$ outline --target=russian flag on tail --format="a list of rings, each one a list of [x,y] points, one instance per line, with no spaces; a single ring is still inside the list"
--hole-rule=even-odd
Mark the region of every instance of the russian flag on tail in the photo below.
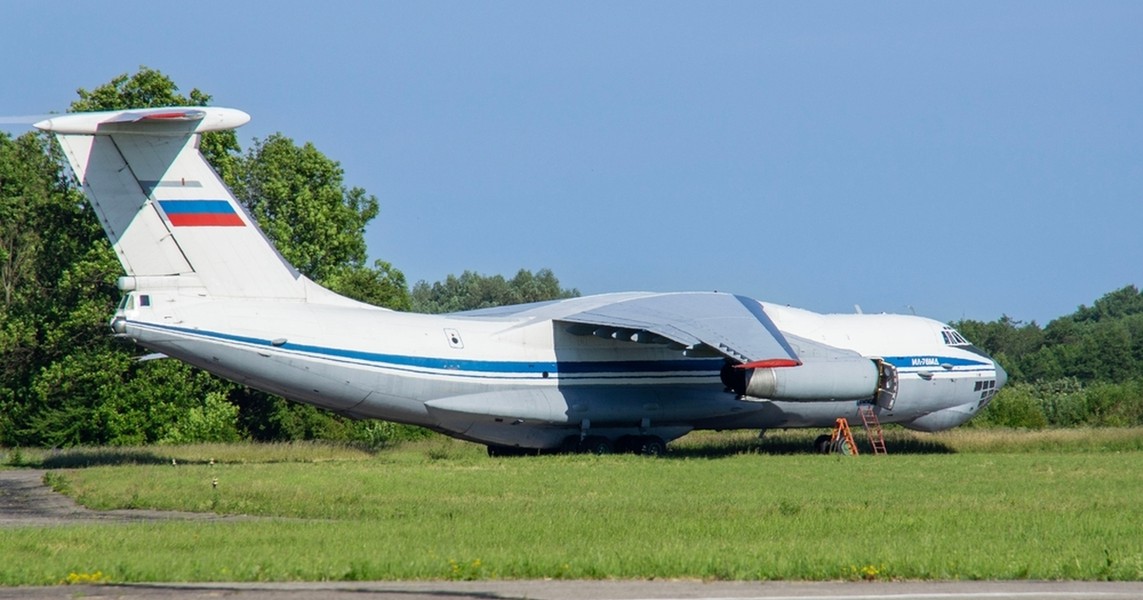
[[[172,226],[246,226],[232,205],[227,200],[160,200],[159,204]]]

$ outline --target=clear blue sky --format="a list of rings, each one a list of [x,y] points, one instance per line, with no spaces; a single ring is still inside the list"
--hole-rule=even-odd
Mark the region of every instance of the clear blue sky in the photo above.
[[[393,263],[411,279],[433,281],[467,269],[489,274],[548,267],[566,284],[587,293],[628,290],[721,290],[822,311],[915,312],[941,319],[1012,317],[1045,323],[1126,284],[1143,284],[1143,2],[1078,2],[621,2],[260,2],[13,2],[2,10],[0,115],[36,114],[66,109],[78,87],[91,88],[144,65],[163,71],[186,91],[195,86],[213,95],[216,104],[246,110],[254,120],[239,132],[243,144],[277,131],[314,145],[344,166],[347,182],[377,196],[383,211],[366,232],[370,255]]]

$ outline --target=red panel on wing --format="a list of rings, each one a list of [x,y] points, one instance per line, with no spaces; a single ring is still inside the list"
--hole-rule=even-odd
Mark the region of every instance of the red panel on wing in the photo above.
[[[777,359],[770,359],[762,360],[736,365],[736,368],[744,369],[767,368],[774,368],[795,367],[803,365],[800,361],[792,359],[785,359],[779,358]]]

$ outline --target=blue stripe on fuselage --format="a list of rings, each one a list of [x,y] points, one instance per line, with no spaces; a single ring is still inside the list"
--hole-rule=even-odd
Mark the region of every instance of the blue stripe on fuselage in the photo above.
[[[496,361],[398,355],[285,342],[278,347],[266,339],[152,323],[132,322],[137,326],[175,332],[182,334],[313,355],[341,361],[367,362],[404,370],[430,370],[497,375],[537,376],[546,373],[552,376],[573,377],[577,376],[680,377],[716,377],[724,362],[723,358],[610,361]],[[993,363],[956,357],[926,355],[887,357],[881,359],[900,369],[927,368],[938,368],[946,364],[956,367],[993,368]]]
[[[899,369],[916,368],[939,368],[946,364],[955,367],[986,367],[990,368],[994,366],[991,362],[955,357],[926,355],[916,356],[885,357],[881,359]]]

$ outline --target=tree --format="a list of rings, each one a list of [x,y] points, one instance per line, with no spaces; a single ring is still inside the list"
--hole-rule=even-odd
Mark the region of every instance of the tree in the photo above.
[[[111,352],[116,343],[107,335],[106,320],[118,297],[114,283],[121,270],[91,211],[66,179],[46,136],[29,132],[15,140],[0,134],[0,289],[3,293],[0,299],[0,444],[27,440],[28,422],[39,408],[34,391],[46,370],[73,355]]]
[[[500,275],[486,276],[467,270],[459,276],[449,275],[445,281],[431,284],[421,280],[412,289],[412,304],[414,312],[435,313],[445,313],[507,305],[551,300],[580,296],[578,289],[563,289],[550,269],[542,269],[535,274],[522,268],[510,281]]]
[[[373,268],[358,265],[344,266],[328,276],[325,282],[330,288],[345,296],[373,305],[386,307],[391,309],[407,311],[411,309],[411,300],[404,274],[389,263],[379,259],[374,262]]]
[[[93,213],[63,169],[47,135],[29,133],[15,140],[0,134],[0,445],[55,445],[189,441],[196,436],[230,440],[239,435],[269,433],[275,439],[320,435],[377,439],[372,429],[228,383],[174,360],[138,361],[139,348],[111,336],[106,324],[120,295],[114,284],[122,270]],[[366,267],[363,228],[377,213],[377,200],[359,188],[345,189],[340,167],[308,144],[301,148],[277,133],[242,157],[235,131],[205,133],[199,148],[230,186],[259,189],[260,225],[269,232],[286,232],[275,240],[285,256],[299,258],[306,273],[351,296],[401,309],[409,306],[403,273],[381,260]],[[159,106],[208,104],[210,96],[196,89],[183,97],[168,76],[143,66],[135,75],[121,75],[91,91],[80,89],[72,110],[108,110]],[[240,413],[219,403],[224,399],[247,412]]]
[[[1092,307],[1081,305],[1070,318],[1077,323],[1122,319],[1134,315],[1143,314],[1143,294],[1135,285],[1129,285],[1109,293],[1094,302]]]
[[[364,265],[366,248],[363,236],[365,225],[377,215],[379,209],[377,199],[360,188],[347,189],[343,183],[343,172],[338,163],[324,156],[310,142],[298,147],[290,138],[276,133],[264,140],[255,140],[241,163],[241,174],[234,188],[237,197],[249,210],[286,259],[300,271],[320,283],[342,268]]]

